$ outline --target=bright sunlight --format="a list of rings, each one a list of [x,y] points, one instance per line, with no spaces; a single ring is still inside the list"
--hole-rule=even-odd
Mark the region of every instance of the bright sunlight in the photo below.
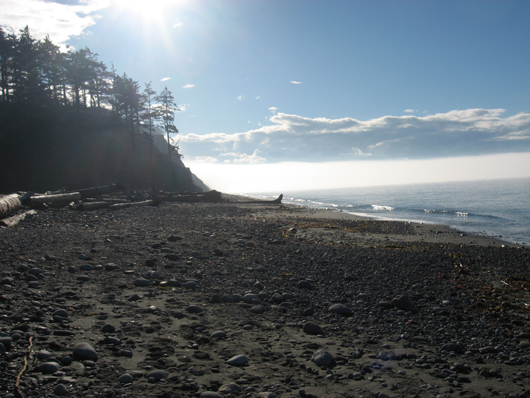
[[[185,0],[151,0],[147,1],[143,0],[114,0],[115,5],[120,8],[134,13],[139,16],[144,20],[150,22],[159,20],[163,18],[169,8],[178,7],[188,2]]]

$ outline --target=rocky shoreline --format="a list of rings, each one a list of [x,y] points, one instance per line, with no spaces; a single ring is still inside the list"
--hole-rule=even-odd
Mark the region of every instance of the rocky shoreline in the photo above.
[[[530,388],[530,250],[485,238],[466,236],[445,227],[365,219],[310,212],[301,208],[233,203],[212,204],[164,203],[158,207],[143,207],[86,212],[47,210],[34,213],[13,227],[0,230],[0,383],[2,397],[297,397],[529,397]]]

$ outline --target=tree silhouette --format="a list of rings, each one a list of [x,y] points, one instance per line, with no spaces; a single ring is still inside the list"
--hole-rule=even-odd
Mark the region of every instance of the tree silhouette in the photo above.
[[[156,96],[158,115],[158,119],[162,127],[166,133],[168,145],[168,157],[171,162],[171,155],[172,151],[175,147],[172,143],[173,141],[170,134],[177,134],[178,130],[174,124],[174,116],[176,111],[180,111],[175,102],[171,91],[166,86],[160,94]]]

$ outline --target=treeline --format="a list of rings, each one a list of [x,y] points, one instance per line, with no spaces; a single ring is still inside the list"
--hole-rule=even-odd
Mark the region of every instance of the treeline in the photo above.
[[[163,126],[165,131],[169,134],[178,132],[173,123],[177,108],[171,91],[166,88],[158,94],[151,88],[151,83],[147,83],[142,91],[139,83],[125,74],[119,75],[112,65],[111,69],[98,59],[98,55],[87,48],[76,50],[69,48],[66,52],[62,52],[59,46],[53,43],[48,36],[42,40],[32,38],[28,27],[20,30],[19,35],[7,34],[0,26],[0,73],[1,101],[5,103],[11,102],[49,108],[71,106],[78,111],[88,107],[108,109],[120,116],[133,132],[139,132],[141,123],[157,122]]]
[[[152,89],[151,83],[146,83],[143,88],[125,73],[119,75],[113,66],[109,67],[98,59],[98,55],[87,48],[79,49],[67,48],[63,51],[47,37],[41,41],[33,38],[28,27],[21,30],[18,35],[7,33],[0,27],[0,176],[0,191],[28,188],[28,180],[35,184],[45,171],[51,175],[47,178],[59,185],[65,178],[70,185],[82,185],[123,181],[142,188],[151,187],[189,189],[189,184],[176,183],[178,178],[167,175],[167,169],[173,169],[170,159],[173,150],[171,135],[179,132],[174,123],[174,115],[178,109],[171,91],[166,88],[159,93]],[[168,138],[168,152],[163,160],[154,150],[149,135],[156,124],[162,127]],[[77,172],[65,173],[61,168],[69,168]],[[74,157],[64,154],[74,151]]]

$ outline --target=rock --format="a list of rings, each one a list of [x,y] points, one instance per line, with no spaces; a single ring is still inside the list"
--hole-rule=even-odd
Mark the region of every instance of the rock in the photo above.
[[[110,272],[111,271],[118,270],[120,267],[117,265],[113,263],[109,263],[105,265],[105,270]]]
[[[312,335],[324,335],[324,331],[323,330],[318,324],[312,322],[308,322],[304,324],[303,329],[304,333],[306,333]]]
[[[210,337],[217,340],[222,339],[226,337],[226,333],[223,331],[216,331],[212,333]]]
[[[156,381],[159,381],[163,379],[166,379],[169,374],[167,371],[161,370],[155,370],[151,371],[146,374],[146,378],[152,378]]]
[[[258,393],[258,397],[263,398],[278,398],[278,395],[273,392],[260,392],[262,393]]]
[[[530,346],[530,341],[520,341],[519,346],[522,348],[529,348]]]
[[[36,355],[38,359],[46,359],[51,357],[52,355],[52,353],[46,350],[41,350],[37,352]]]
[[[243,301],[246,303],[253,304],[251,303],[261,302],[256,294],[247,294],[243,297]]]
[[[7,351],[10,350],[13,341],[12,337],[8,336],[3,336],[1,337],[0,338],[0,344],[2,344]]]
[[[382,360],[383,361],[388,361],[389,359],[388,355],[384,352],[379,352],[378,356],[377,357],[377,358]]]
[[[240,386],[239,385],[234,383],[229,383],[231,384],[225,384],[220,386],[218,390],[218,393],[227,394],[231,394],[236,396],[241,394],[242,390]]]
[[[61,384],[59,384],[55,387],[54,392],[54,394],[58,396],[66,396],[70,394],[68,390],[65,385]]]
[[[74,360],[79,361],[88,360],[93,361],[97,361],[98,359],[98,355],[95,350],[90,344],[84,342],[77,344],[73,349],[73,356]]]
[[[402,310],[407,310],[415,308],[411,300],[406,296],[398,296],[391,301],[392,306]]]
[[[252,306],[250,309],[251,312],[256,314],[260,314],[264,312],[264,307],[260,305],[255,305],[257,306]]]
[[[63,318],[68,318],[68,314],[69,315],[67,311],[63,309],[59,309],[53,312],[53,316],[59,316]]]
[[[122,384],[128,384],[133,382],[134,380],[133,376],[132,375],[128,373],[123,373],[118,379],[118,381]]]
[[[37,366],[35,370],[44,374],[52,374],[56,372],[60,369],[60,365],[56,362],[46,362]]]
[[[335,313],[344,316],[352,316],[353,312],[351,308],[342,304],[335,304],[330,307],[329,308],[329,312]]]
[[[210,391],[205,391],[207,392],[202,392],[199,397],[202,398],[224,398],[223,395],[220,394],[216,392]]]
[[[85,271],[90,271],[94,270],[94,267],[92,265],[88,264],[83,264],[79,266],[80,270]]]
[[[109,324],[106,324],[100,328],[101,332],[106,333],[114,333],[116,329],[115,328],[113,325]]]
[[[201,313],[205,310],[203,308],[197,305],[191,305],[186,308],[186,310],[187,312],[197,314]]]
[[[336,363],[336,362],[333,356],[328,352],[322,349],[314,353],[311,358],[312,361],[319,366],[333,367]]]
[[[160,275],[157,271],[151,270],[150,270],[143,276],[147,279],[156,279],[160,277]]]
[[[231,365],[232,366],[243,366],[247,364],[248,362],[248,358],[244,355],[237,355],[227,360],[227,364]]]
[[[303,281],[299,281],[296,286],[300,289],[311,289],[312,287],[311,283],[310,282],[306,280],[301,280]]]
[[[151,281],[148,280],[143,278],[139,278],[134,281],[134,286],[143,287],[149,286],[151,285]]]

